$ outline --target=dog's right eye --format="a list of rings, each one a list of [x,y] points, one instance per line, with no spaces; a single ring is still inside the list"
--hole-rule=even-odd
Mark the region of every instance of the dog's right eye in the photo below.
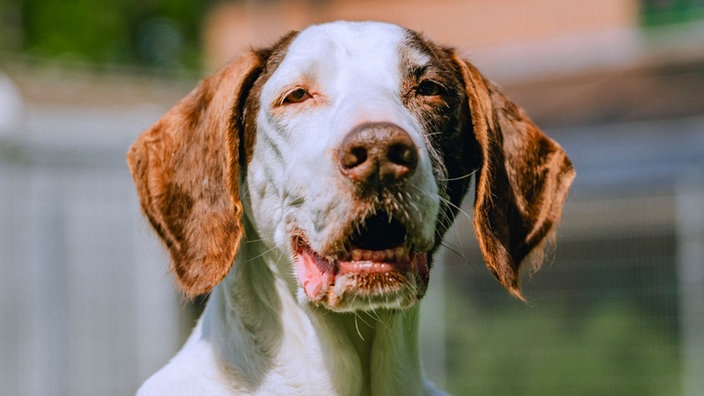
[[[419,83],[416,89],[416,94],[423,96],[436,96],[445,94],[445,89],[439,84],[433,81],[429,80],[424,80]]]
[[[284,105],[289,104],[293,104],[300,103],[312,98],[312,95],[306,90],[302,88],[298,88],[288,93],[284,98],[283,103]]]

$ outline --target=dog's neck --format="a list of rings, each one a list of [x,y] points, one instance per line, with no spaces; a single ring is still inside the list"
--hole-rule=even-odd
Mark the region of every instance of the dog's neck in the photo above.
[[[287,255],[265,247],[248,227],[248,241],[243,241],[231,273],[213,291],[202,319],[202,338],[213,345],[213,350],[222,354],[221,359],[229,363],[228,372],[239,381],[249,380],[252,393],[269,382],[280,387],[284,383],[310,384],[315,393],[347,395],[382,394],[400,394],[409,395],[426,393],[420,366],[418,342],[418,306],[405,310],[379,310],[372,312],[348,313],[336,313],[325,308],[299,304],[296,297],[297,287]]]

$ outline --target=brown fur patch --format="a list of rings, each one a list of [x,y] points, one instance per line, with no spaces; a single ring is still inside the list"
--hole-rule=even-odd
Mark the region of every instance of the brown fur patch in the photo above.
[[[473,127],[473,136],[466,137],[477,142],[481,150],[481,166],[477,180],[474,210],[474,228],[483,255],[489,269],[508,290],[519,299],[524,299],[520,287],[520,265],[528,255],[541,256],[535,253],[559,220],[563,203],[575,174],[570,161],[560,146],[544,134],[535,126],[522,109],[508,99],[469,62],[452,56],[462,74],[466,89]]]
[[[148,219],[168,248],[178,285],[189,297],[207,292],[226,275],[234,259],[243,232],[240,220],[242,209],[239,200],[236,175],[238,159],[239,135],[230,122],[235,116],[238,101],[248,93],[248,84],[264,62],[256,53],[248,53],[224,67],[221,71],[204,81],[165,115],[151,128],[143,133],[130,148],[127,157],[135,182],[142,207]]]
[[[478,164],[475,144],[465,136],[472,136],[472,127],[462,75],[453,60],[451,51],[426,40],[417,33],[408,30],[406,41],[401,54],[401,62],[403,81],[401,90],[403,103],[421,123],[433,162],[434,175],[438,183],[438,191],[442,198],[440,212],[438,216],[435,240],[435,247],[439,247],[445,232],[449,229],[468,190],[471,180],[471,175]],[[417,89],[422,82],[427,80],[439,84],[442,88],[437,96],[424,96],[418,94]],[[422,63],[417,62],[424,58],[429,60]]]

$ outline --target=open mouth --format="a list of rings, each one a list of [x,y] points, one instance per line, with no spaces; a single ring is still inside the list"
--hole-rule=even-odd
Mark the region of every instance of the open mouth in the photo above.
[[[400,222],[391,218],[384,212],[369,217],[359,224],[345,242],[343,251],[335,256],[322,256],[311,247],[303,232],[296,232],[292,239],[292,247],[295,254],[296,270],[299,281],[309,301],[325,303],[332,308],[344,308],[347,300],[364,300],[365,306],[374,305],[371,300],[380,299],[393,306],[395,300],[400,305],[405,305],[397,300],[414,300],[420,289],[425,290],[428,278],[428,252],[415,252],[411,244],[408,229]]]

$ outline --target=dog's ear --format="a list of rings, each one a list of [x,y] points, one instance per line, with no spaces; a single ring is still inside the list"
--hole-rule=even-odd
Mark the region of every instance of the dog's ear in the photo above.
[[[538,129],[521,108],[508,99],[470,63],[455,56],[454,61],[459,65],[467,92],[473,130],[468,132],[478,145],[481,161],[477,164],[476,193],[474,208],[474,226],[479,245],[488,268],[508,291],[519,299],[523,299],[519,281],[519,267],[522,261],[539,247],[559,220],[564,200],[575,174],[571,162],[561,147]],[[537,254],[537,266],[542,260],[542,255]]]
[[[228,272],[236,254],[243,231],[241,222],[242,206],[239,198],[238,177],[240,135],[243,108],[248,91],[261,69],[263,61],[260,55],[252,51],[230,63],[211,77],[205,80],[162,117],[155,125],[141,134],[128,151],[127,160],[135,182],[143,211],[169,251],[178,286],[190,297],[210,291]]]

